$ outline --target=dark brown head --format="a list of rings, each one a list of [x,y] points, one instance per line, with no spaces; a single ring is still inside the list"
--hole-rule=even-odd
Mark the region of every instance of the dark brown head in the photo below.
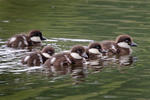
[[[47,58],[51,58],[51,57],[55,52],[54,48],[50,46],[47,46],[43,48],[42,51],[41,51],[43,56]]]
[[[91,53],[96,54],[100,54],[105,52],[106,51],[102,50],[102,47],[100,43],[98,42],[92,42],[94,43],[90,43],[88,47],[88,51]]]
[[[42,36],[42,32],[41,32],[38,30],[33,30],[29,32],[29,36],[31,40],[31,41],[36,42],[41,42],[43,40],[47,40]]]
[[[130,46],[137,46],[137,44],[133,42],[133,38],[132,40],[131,36],[127,35],[120,35],[116,38],[116,42],[117,44],[120,43],[126,43]]]
[[[75,45],[77,46],[73,46],[71,50],[71,56],[74,58],[78,59],[82,59],[82,57],[87,58],[88,57],[86,53],[86,51],[84,47],[79,45]]]

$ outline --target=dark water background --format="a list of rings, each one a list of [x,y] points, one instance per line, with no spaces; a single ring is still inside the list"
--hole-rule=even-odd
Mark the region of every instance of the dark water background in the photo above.
[[[129,100],[150,100],[150,58],[149,54],[150,48],[150,0],[0,0],[0,100],[69,100]],[[56,77],[50,77],[36,70],[41,68],[39,67],[34,67],[32,68],[26,67],[20,64],[20,60],[25,54],[29,52],[28,50],[16,50],[6,47],[5,43],[7,39],[15,34],[22,32],[27,32],[33,29],[38,29],[42,31],[44,36],[49,39],[42,44],[46,45],[49,44],[53,46],[56,50],[58,52],[63,50],[67,50],[76,44],[88,45],[89,42],[94,41],[110,40],[121,34],[128,34],[132,36],[134,40],[138,45],[138,48],[133,48],[133,52],[132,56],[137,58],[137,61],[128,66],[120,66],[116,64],[106,66],[101,72],[95,73],[89,73],[84,79],[84,81],[77,85],[73,85],[74,81],[69,75],[60,76]]]

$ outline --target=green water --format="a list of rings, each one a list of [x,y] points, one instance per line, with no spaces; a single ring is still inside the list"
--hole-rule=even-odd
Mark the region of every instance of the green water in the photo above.
[[[149,54],[150,46],[150,1],[148,0],[0,0],[0,69],[0,100],[107,100],[150,100],[150,64],[149,60],[150,58]],[[51,40],[57,40],[59,41],[45,41],[43,45],[49,44],[53,45],[57,52],[68,49],[72,46],[76,44],[88,45],[89,42],[58,40],[61,38],[70,39],[82,39],[98,41],[115,39],[115,37],[121,34],[128,34],[132,36],[134,40],[138,45],[138,47],[133,49],[133,56],[137,58],[137,61],[132,64],[128,66],[124,66],[118,67],[118,65],[114,66],[109,65],[104,68],[101,72],[95,73],[89,73],[84,79],[84,81],[77,85],[74,85],[74,80],[68,75],[61,76],[57,77],[49,77],[42,73],[36,70],[31,72],[26,70],[27,68],[19,64],[20,60],[26,53],[26,51],[14,51],[13,53],[13,49],[5,47],[5,42],[7,39],[15,34],[22,32],[27,32],[33,29],[38,29],[42,31],[45,37]]]

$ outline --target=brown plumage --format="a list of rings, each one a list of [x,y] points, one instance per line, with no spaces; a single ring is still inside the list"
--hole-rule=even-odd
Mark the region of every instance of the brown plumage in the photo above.
[[[86,51],[88,56],[88,60],[95,60],[101,58],[103,53],[105,52],[103,51],[100,43],[98,42],[92,42],[94,43],[90,43],[88,46],[87,51]]]
[[[136,43],[134,43],[132,38],[128,35],[119,35],[116,39],[115,41],[105,41],[101,42],[102,46],[103,49],[107,51],[107,55],[110,56],[115,54],[120,55],[127,55],[132,53],[131,45],[132,46],[137,46]]]
[[[9,47],[18,48],[22,48],[30,46],[37,46],[41,45],[41,40],[45,40],[45,38],[43,38],[42,33],[38,30],[34,30],[30,32],[28,33],[30,34],[25,35],[27,34],[19,34],[12,37],[8,40],[7,45]]]
[[[50,46],[47,46],[43,48],[41,52],[35,52],[28,55],[22,59],[22,64],[27,64],[29,66],[39,66],[44,63],[47,59],[51,58],[51,57],[55,52],[54,48]]]
[[[49,68],[49,71],[53,73],[64,74],[65,74],[79,67],[83,68],[81,67],[83,67],[84,58],[82,57],[87,57],[85,49],[83,46],[78,45],[73,47],[72,48],[70,52],[60,53],[53,56],[53,57],[49,59],[45,62],[44,67]]]

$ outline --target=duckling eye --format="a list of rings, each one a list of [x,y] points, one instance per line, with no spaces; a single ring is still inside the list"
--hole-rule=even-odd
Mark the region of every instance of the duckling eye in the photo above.
[[[99,49],[99,47],[97,45],[95,48]]]
[[[77,53],[80,53],[80,50],[77,50]]]
[[[127,40],[124,41],[130,45],[131,43],[131,41],[127,39]]]
[[[51,51],[46,52],[49,54],[51,54]]]
[[[99,45],[97,48],[98,49],[100,49]]]
[[[125,40],[125,42],[129,43],[129,40]]]
[[[98,46],[94,47],[99,50],[100,49],[102,48]]]

